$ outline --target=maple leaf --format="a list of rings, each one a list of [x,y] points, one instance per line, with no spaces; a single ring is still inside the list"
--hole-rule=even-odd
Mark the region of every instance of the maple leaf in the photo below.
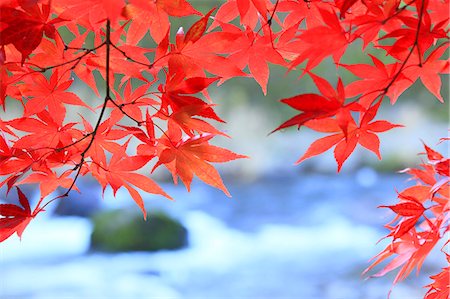
[[[307,28],[312,28],[319,27],[324,25],[323,19],[318,9],[329,9],[329,5],[320,1],[315,0],[307,1],[280,1],[277,7],[277,11],[283,12],[287,13],[287,14],[283,21],[283,27],[286,28],[298,27],[299,23],[305,22]],[[293,53],[298,52],[294,50]]]
[[[124,112],[135,120],[142,121],[142,115],[141,106],[150,106],[159,104],[158,102],[151,98],[148,92],[149,85],[145,84],[140,86],[133,90],[132,89],[132,84],[128,80],[123,91],[123,97],[119,92],[113,91],[115,95],[114,104],[111,102],[107,102],[107,107],[114,108],[118,106],[123,110],[117,109],[113,109],[111,118],[116,119],[120,119],[125,116]]]
[[[9,154],[1,164],[0,175],[4,175],[8,177],[0,183],[0,188],[7,184],[7,192],[9,192],[16,182],[34,165],[40,160],[41,156],[37,153],[32,150],[28,151],[13,149],[7,154]]]
[[[148,80],[142,75],[142,71],[150,68],[146,65],[138,64],[126,58],[122,53],[133,53],[132,58],[138,57],[137,61],[145,61],[147,60],[144,54],[146,50],[136,46],[120,45],[110,52],[109,56],[109,62],[110,74],[117,73],[124,74],[122,81],[123,83],[131,78],[136,78],[148,83]],[[88,74],[94,78],[92,74],[95,70],[100,70],[103,77],[106,70],[106,60],[107,54],[106,47],[102,47],[97,50],[95,54],[91,53],[86,59],[87,74]],[[101,44],[100,41],[97,43]],[[86,70],[81,70],[85,72]]]
[[[231,26],[227,26],[227,33],[232,31],[241,36],[235,41],[239,44],[239,48],[234,51],[228,58],[236,64],[240,69],[244,69],[248,64],[248,68],[251,74],[261,87],[261,88],[265,96],[267,93],[267,85],[269,77],[269,71],[268,62],[269,62],[281,65],[286,65],[285,61],[281,55],[274,46],[273,40],[278,37],[270,31],[267,27],[263,28],[264,35],[254,33],[248,26],[244,32],[236,28],[231,28]]]
[[[95,132],[95,137],[89,149],[85,154],[86,157],[91,157],[93,161],[106,161],[105,150],[111,153],[120,152],[122,151],[122,146],[116,142],[130,134],[126,131],[113,128],[114,124],[117,124],[118,119],[114,119],[111,117],[99,125]],[[87,136],[93,134],[94,130],[90,124],[83,117],[83,122]],[[86,138],[81,141],[75,145],[78,148],[83,150],[87,148],[87,147],[90,142],[90,138]]]
[[[23,136],[14,143],[14,148],[25,149],[40,149],[38,148],[47,149],[54,149],[60,146],[71,144],[74,139],[82,138],[82,134],[78,129],[73,128],[76,123],[70,123],[63,125],[62,121],[58,115],[55,116],[50,114],[46,109],[37,114],[37,118],[29,118],[25,117],[14,119],[8,122],[8,125],[17,130],[30,133]]]
[[[418,273],[424,261],[431,251],[442,237],[441,232],[448,232],[448,180],[443,180],[443,182],[436,182],[435,176],[436,172],[432,164],[445,159],[441,154],[433,150],[424,144],[427,156],[430,161],[426,164],[420,165],[426,170],[414,169],[408,169],[407,172],[417,180],[415,186],[410,187],[398,194],[400,201],[398,204],[381,207],[390,209],[398,215],[386,226],[390,231],[389,236],[394,240],[383,251],[374,258],[376,260],[363,272],[365,273],[380,263],[393,256],[395,257],[381,270],[373,276],[381,276],[397,268],[401,267],[394,280],[394,284],[406,278],[416,266]],[[440,294],[445,294],[445,290],[440,288],[439,280],[436,285],[439,289],[439,291],[433,288],[433,284],[429,285],[430,289],[426,296],[429,295],[433,298],[440,298]],[[429,210],[434,216],[431,217],[424,214],[425,210]],[[423,206],[428,202],[434,203],[427,209]],[[417,222],[422,215],[425,220],[421,223]],[[441,277],[437,274],[436,278]]]
[[[394,240],[402,236],[413,228],[416,224],[418,220],[422,215],[424,213],[425,209],[421,202],[414,197],[411,196],[399,195],[401,202],[395,205],[387,206],[383,205],[379,207],[381,207],[390,209],[398,215],[403,217],[396,227],[394,231],[389,234],[393,236]]]
[[[281,102],[288,105],[293,108],[297,110],[302,111],[302,113],[290,119],[282,124],[273,131],[275,131],[292,126],[297,125],[299,128],[303,125],[308,121],[314,119],[325,118],[336,114],[337,110],[341,107],[341,103],[334,101],[328,99],[322,96],[315,94],[302,94],[290,98],[282,99]]]
[[[434,168],[437,174],[441,174],[439,175],[444,176],[450,177],[450,159],[445,157],[439,153],[429,147],[425,144],[424,145],[429,162]]]
[[[235,76],[243,76],[246,74],[240,69],[230,60],[223,56],[221,50],[218,54],[218,49],[224,50],[224,42],[223,38],[226,38],[225,44],[230,44],[229,42],[237,36],[234,34],[223,34],[216,32],[205,34],[209,17],[213,11],[212,9],[202,18],[191,26],[191,27],[185,35],[181,27],[177,34],[175,45],[171,45],[171,50],[165,58],[155,62],[155,66],[164,66],[168,64],[169,68],[182,69],[188,78],[195,77],[204,77],[205,71],[221,77],[223,81]]]
[[[400,3],[395,3],[395,1],[381,3],[374,1],[372,2],[364,1],[364,5],[367,9],[363,13],[353,16],[353,11],[350,22],[357,25],[355,31],[351,34],[356,38],[361,38],[363,41],[363,50],[371,43],[377,45],[379,38],[379,32],[384,31],[389,32],[402,27],[403,23],[398,17],[404,15],[409,15],[410,11],[406,9],[401,10],[397,10],[396,7]]]
[[[345,16],[346,12],[359,0],[344,0],[342,1],[338,1],[340,2],[340,6],[339,4],[341,18],[345,18]]]
[[[340,60],[345,51],[347,46],[350,42],[347,35],[335,14],[324,9],[319,9],[324,25],[306,29],[299,37],[297,41],[292,44],[293,47],[299,47],[301,52],[296,59],[291,62],[291,69],[308,59],[308,62],[305,68],[306,71],[309,71],[320,63],[327,57],[331,55],[336,63]]]
[[[440,273],[429,277],[435,281],[430,284],[426,286],[430,288],[425,295],[424,299],[446,299],[450,297],[450,289],[449,285],[450,277],[450,266],[442,269]],[[446,254],[447,263],[450,263],[450,258],[449,254]]]
[[[440,60],[441,56],[445,53],[449,45],[445,44],[437,48],[430,53],[427,58],[424,62],[420,62],[416,54],[412,58],[408,68],[405,68],[404,75],[414,82],[419,78],[424,85],[439,101],[444,102],[442,97],[440,93],[442,83],[441,82],[440,74],[449,73],[449,60]]]
[[[110,185],[115,195],[118,190],[122,187],[126,188],[133,199],[140,208],[145,218],[146,218],[146,212],[142,196],[131,186],[135,186],[142,190],[149,193],[161,195],[169,199],[172,199],[159,185],[149,178],[141,174],[134,172],[145,166],[149,161],[148,156],[126,156],[126,150],[129,140],[121,148],[121,150],[113,154],[108,165],[106,161],[102,161],[98,164],[94,163],[91,166],[92,173],[102,185],[103,191],[105,190],[106,186]]]
[[[60,35],[56,35],[54,40],[44,39],[43,38],[38,48],[34,51],[32,56],[27,61],[29,65],[38,66],[50,66],[56,64],[62,64],[66,61],[71,60],[74,56],[71,51],[64,50],[64,40]],[[60,73],[63,73],[61,68],[59,69]]]
[[[216,121],[223,122],[216,114],[213,109],[213,105],[208,104],[199,98],[187,95],[195,94],[201,92],[205,92],[208,86],[220,78],[204,78],[202,77],[186,78],[182,70],[172,75],[170,72],[167,74],[168,78],[165,85],[161,85],[158,89],[162,92],[161,99],[161,107],[156,115],[163,119],[167,119],[174,122],[188,134],[194,136],[194,131],[201,133],[208,133],[226,135],[221,132],[205,121],[197,118],[193,118],[193,116],[199,116],[216,120]]]
[[[334,154],[338,167],[339,172],[343,164],[354,150],[358,143],[362,146],[375,153],[380,160],[381,156],[379,151],[380,141],[375,133],[381,133],[400,126],[383,120],[376,121],[372,121],[375,117],[381,103],[380,101],[364,113],[358,126],[352,117],[348,118],[346,131],[343,130],[337,119],[326,118],[310,120],[304,125],[316,131],[327,133],[335,132],[333,134],[319,139],[312,143],[305,153],[296,163],[296,165],[307,159],[322,153],[328,150],[335,145]]]
[[[353,103],[345,104],[346,97],[344,91],[344,87],[341,79],[339,78],[336,91],[326,80],[311,73],[309,73],[322,95],[314,94],[303,94],[281,100],[281,102],[297,110],[302,111],[300,114],[293,117],[282,124],[272,132],[292,126],[297,125],[299,129],[307,122],[311,120],[325,118],[337,115],[340,127],[345,131],[348,124],[346,123],[351,120],[348,116],[349,111],[361,111],[362,109],[359,104]]]
[[[221,135],[229,137],[229,136],[222,132],[217,129],[213,126],[207,122],[201,119],[195,118],[193,116],[200,114],[203,108],[196,105],[192,105],[190,106],[186,106],[180,109],[176,112],[170,115],[169,122],[173,121],[183,129],[188,135],[193,136],[195,135],[195,131],[199,133],[209,133],[217,135]]]
[[[396,256],[382,270],[371,276],[376,277],[380,277],[391,271],[395,270],[396,268],[401,267],[394,280],[394,284],[406,278],[416,266],[419,271],[426,257],[439,240],[439,233],[435,228],[430,231],[422,232],[417,233],[414,229],[412,229],[394,242],[390,244],[380,253],[374,258],[375,260],[362,274],[366,273],[374,267],[388,258],[395,254]]]
[[[66,73],[60,76],[58,70],[55,70],[48,81],[43,74],[39,73],[33,74],[21,87],[21,91],[24,96],[30,98],[25,105],[25,111],[24,116],[27,117],[42,111],[47,107],[49,112],[57,123],[62,123],[66,114],[65,104],[75,105],[90,108],[87,104],[80,99],[75,93],[69,92],[67,90],[72,84],[73,80],[69,80],[70,73]]]
[[[153,39],[159,44],[164,39],[170,28],[169,16],[175,16],[179,17],[193,15],[193,14],[200,15],[202,14],[194,9],[188,1],[184,0],[173,1],[167,0],[148,1],[140,0],[131,0],[124,9],[124,13],[126,17],[132,20],[127,35],[127,43],[132,44],[138,43],[150,29],[150,33]]]
[[[21,96],[19,91],[17,87],[14,83],[24,74],[24,69],[17,63],[11,61],[20,61],[21,54],[17,51],[11,46],[0,46],[0,106],[3,106],[3,110],[6,110],[5,101],[7,96],[20,100]]]
[[[437,24],[432,24],[426,8],[420,13],[422,18],[418,19],[412,16],[399,16],[398,18],[403,22],[404,26],[395,30],[390,30],[390,32],[383,36],[380,40],[395,38],[395,42],[391,45],[386,46],[382,45],[378,46],[379,47],[385,49],[391,56],[401,60],[405,59],[409,53],[411,47],[416,47],[419,54],[421,56],[434,44],[436,39],[443,38],[447,38],[447,34],[444,26],[448,21],[442,21]],[[422,5],[422,0],[417,0],[416,5]],[[418,7],[418,11],[420,11],[420,7]]]
[[[27,198],[18,187],[17,190],[20,206],[12,204],[0,204],[0,242],[2,242],[8,238],[15,233],[21,238],[24,230],[37,213],[36,211],[32,213],[30,207],[29,202]]]
[[[241,158],[248,158],[245,156],[236,154],[228,150],[215,146],[209,144],[208,141],[212,139],[215,135],[211,134],[203,134],[183,139],[181,137],[181,131],[178,129],[173,129],[160,140],[161,147],[158,161],[153,170],[163,164],[167,167],[172,174],[175,184],[179,176],[189,192],[194,173],[199,179],[212,186],[223,191],[227,196],[231,196],[224,184],[219,174],[215,168],[207,162],[225,162]]]
[[[0,46],[11,44],[22,54],[22,64],[29,55],[37,48],[41,41],[44,33],[50,38],[54,38],[56,34],[58,34],[53,25],[61,21],[59,18],[46,22],[50,14],[50,4],[30,4],[25,1],[19,1],[19,2],[23,11],[16,8],[4,6],[0,6],[1,22],[7,26],[0,26]]]
[[[60,18],[68,20],[74,21],[93,31],[98,31],[101,27],[102,23],[108,19],[114,24],[120,17],[123,8],[126,3],[122,0],[60,0],[53,3],[54,9],[59,15]]]
[[[71,186],[73,182],[73,178],[68,177],[72,172],[72,170],[65,171],[59,177],[55,172],[48,168],[41,167],[39,172],[34,172],[20,182],[20,184],[39,183],[41,198],[44,198],[54,192],[58,187],[62,187],[67,189]],[[73,186],[74,189],[77,190],[76,186]]]
[[[426,184],[432,186],[438,190],[447,183],[446,177],[450,177],[450,159],[446,158],[442,155],[424,144],[425,152],[429,161],[425,164],[421,164],[421,168],[408,168],[403,171],[408,173],[415,179],[421,181]],[[445,178],[443,179],[438,181],[436,175],[438,174]]]
[[[136,138],[140,140],[144,144],[140,144],[137,148],[137,154],[141,156],[147,156],[149,161],[157,155],[157,140],[155,137],[154,124],[152,119],[147,110],[146,115],[145,127],[147,132],[144,132],[142,129],[133,127],[123,127],[132,133]]]
[[[394,104],[403,92],[414,83],[403,75],[397,75],[397,73],[401,67],[399,63],[390,64],[386,65],[374,56],[369,54],[375,66],[373,66],[366,64],[358,64],[350,65],[340,64],[345,68],[363,80],[354,81],[346,86],[345,91],[348,97],[353,97],[362,94],[362,95],[359,101],[362,106],[367,107],[371,105],[380,94],[384,94],[390,97],[391,103]]]

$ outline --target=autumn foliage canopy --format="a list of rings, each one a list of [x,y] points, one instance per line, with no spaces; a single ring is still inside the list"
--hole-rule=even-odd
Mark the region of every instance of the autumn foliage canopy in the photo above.
[[[142,191],[172,199],[150,176],[156,168],[167,168],[176,184],[179,180],[189,189],[194,176],[230,195],[213,163],[221,163],[246,157],[211,144],[213,138],[227,135],[216,128],[216,124],[224,121],[216,113],[207,88],[237,77],[252,77],[266,95],[271,63],[279,65],[303,78],[310,77],[317,87],[317,93],[300,94],[280,100],[299,113],[275,129],[308,127],[325,135],[314,142],[296,162],[301,162],[333,148],[338,171],[359,144],[381,159],[379,134],[401,126],[376,117],[382,102],[395,103],[401,94],[419,80],[437,100],[443,102],[440,74],[449,72],[448,49],[449,2],[445,0],[229,0],[203,14],[184,0],[2,0],[0,8],[0,107],[8,113],[10,103],[17,102],[22,108],[19,117],[0,121],[0,187],[17,192],[19,204],[0,204],[0,242],[16,233],[21,236],[28,223],[50,203],[77,189],[77,178],[90,174],[105,188],[110,187],[115,192],[124,186],[145,215]],[[367,270],[393,256],[377,277],[400,267],[395,283],[407,277],[415,267],[419,269],[428,254],[448,231],[449,189],[449,159],[425,145],[426,162],[419,168],[406,169],[417,184],[398,194],[399,204],[383,207],[392,210],[397,217],[387,226],[391,242]],[[449,268],[434,276],[426,295],[426,299],[443,299],[449,296]],[[330,57],[336,67],[355,75],[350,83],[338,77],[332,85],[315,68]],[[75,77],[84,82],[99,98],[94,102],[69,90]],[[351,44],[370,60],[353,64],[342,63],[341,58]],[[23,184],[37,184],[40,190],[40,200],[33,208],[19,186]],[[173,20],[189,16],[197,20],[188,28],[171,28]],[[85,115],[72,112],[76,105],[96,116],[92,123]],[[52,193],[62,187],[65,194],[55,197]]]

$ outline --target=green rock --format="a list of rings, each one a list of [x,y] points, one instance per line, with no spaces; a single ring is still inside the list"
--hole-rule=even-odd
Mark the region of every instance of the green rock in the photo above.
[[[116,210],[97,214],[93,219],[93,231],[91,237],[91,250],[97,251],[114,252],[141,251],[147,251],[170,250],[179,249],[187,246],[187,229],[178,221],[161,212],[153,213],[149,213],[145,222],[141,214],[125,210]]]

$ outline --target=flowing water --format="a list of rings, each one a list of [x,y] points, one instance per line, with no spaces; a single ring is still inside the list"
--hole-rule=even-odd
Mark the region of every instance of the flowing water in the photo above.
[[[111,254],[89,252],[89,238],[92,228],[90,221],[80,217],[57,217],[43,216],[30,223],[20,243],[15,235],[0,246],[0,298],[167,298],[206,299],[225,298],[248,299],[258,298],[303,299],[386,299],[394,276],[367,279],[360,274],[369,265],[368,260],[385,247],[387,243],[374,244],[388,232],[381,227],[393,217],[387,209],[376,209],[378,205],[394,203],[396,197],[395,188],[401,191],[407,184],[404,176],[381,176],[366,168],[354,174],[334,176],[316,174],[285,177],[275,176],[253,182],[227,181],[233,198],[228,198],[220,192],[195,181],[190,194],[181,187],[163,186],[177,200],[173,202],[156,197],[145,199],[148,210],[164,210],[180,220],[188,228],[190,245],[182,250],[147,253],[142,252]],[[429,274],[437,273],[444,264],[444,259],[438,251],[425,264],[419,278],[414,275],[393,288],[391,299],[414,299],[423,297]],[[119,192],[115,200],[107,191],[101,207],[108,209],[128,207],[131,203],[126,194]],[[93,190],[83,190],[92,197]]]

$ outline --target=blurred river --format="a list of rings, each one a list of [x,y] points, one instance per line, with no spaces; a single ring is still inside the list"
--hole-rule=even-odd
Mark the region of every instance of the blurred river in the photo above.
[[[157,197],[145,199],[148,210],[164,210],[181,221],[188,228],[190,245],[182,250],[147,253],[142,252],[113,254],[93,253],[88,251],[92,226],[89,220],[79,217],[51,217],[49,213],[32,221],[21,241],[15,236],[0,245],[0,298],[131,298],[176,298],[197,299],[240,298],[347,299],[386,299],[394,275],[369,279],[360,276],[362,271],[369,265],[368,260],[385,247],[386,243],[374,244],[388,232],[381,227],[393,217],[387,209],[376,209],[378,205],[393,203],[396,196],[394,187],[401,191],[407,184],[405,176],[381,176],[370,169],[362,169],[354,173],[328,176],[319,174],[271,177],[248,183],[226,180],[233,198],[228,198],[220,192],[195,181],[191,193],[187,193],[182,186],[162,185],[177,201],[171,202]],[[414,275],[393,288],[391,299],[414,299],[423,297],[429,274],[437,273],[445,260],[437,250],[428,263],[426,261],[419,278]],[[116,200],[107,192],[102,204],[105,209],[129,207],[138,209],[124,193],[119,192]],[[84,190],[84,194],[92,197],[94,190]]]

